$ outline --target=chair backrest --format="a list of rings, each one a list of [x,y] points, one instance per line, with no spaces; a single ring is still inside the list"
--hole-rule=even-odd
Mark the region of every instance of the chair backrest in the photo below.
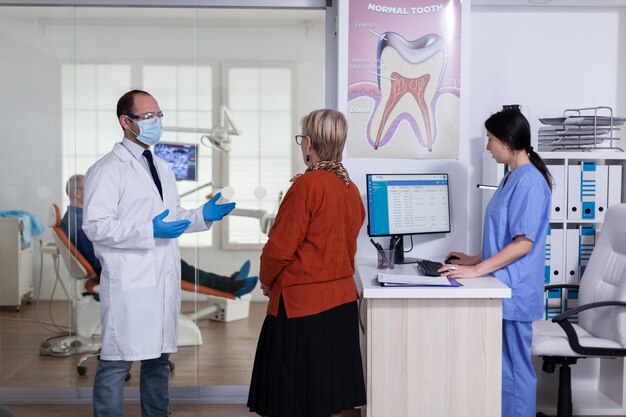
[[[48,221],[48,225],[52,230],[52,234],[60,254],[71,276],[78,279],[84,279],[91,278],[96,276],[94,269],[81,253],[77,250],[61,227],[62,219],[60,209],[58,205],[52,204],[49,210]]]
[[[606,213],[604,222],[581,281],[579,291],[579,305],[603,301],[626,301],[626,204],[617,204],[609,207]],[[579,325],[594,336],[617,341],[622,347],[626,348],[626,307],[603,307],[589,310],[579,313]]]

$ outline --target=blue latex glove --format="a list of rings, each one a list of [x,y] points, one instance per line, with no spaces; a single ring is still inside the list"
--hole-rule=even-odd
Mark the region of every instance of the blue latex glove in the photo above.
[[[163,219],[169,214],[169,209],[167,209],[160,214],[154,217],[153,221],[153,234],[155,238],[176,238],[180,236],[189,226],[191,222],[187,220],[181,220],[170,222],[164,222]]]
[[[225,216],[229,214],[235,207],[236,203],[233,202],[224,204],[215,204],[221,198],[221,192],[219,192],[205,204],[204,203],[203,210],[203,217],[205,221],[214,221],[221,220]]]

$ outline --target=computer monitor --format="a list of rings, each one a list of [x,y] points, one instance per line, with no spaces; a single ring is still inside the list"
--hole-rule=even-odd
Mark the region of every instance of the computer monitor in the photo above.
[[[426,174],[367,174],[368,233],[370,237],[389,236],[396,243],[396,263],[402,263],[403,253],[402,236],[406,235],[450,232],[449,176],[445,173],[430,173]]]
[[[175,175],[176,181],[186,180],[193,181],[197,181],[198,169],[198,145],[193,144],[173,143],[164,143],[160,142],[155,145],[155,154],[169,163]]]

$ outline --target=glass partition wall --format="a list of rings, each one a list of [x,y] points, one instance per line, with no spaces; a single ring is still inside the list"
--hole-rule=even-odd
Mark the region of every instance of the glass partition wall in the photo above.
[[[124,137],[115,113],[118,98],[129,89],[145,89],[157,99],[164,115],[163,155],[177,171],[182,206],[194,209],[219,190],[243,211],[217,224],[208,232],[186,235],[179,239],[181,258],[193,267],[229,278],[250,260],[250,276],[258,275],[260,251],[267,238],[262,227],[274,215],[291,176],[305,169],[292,135],[299,133],[299,119],[313,109],[324,107],[325,15],[323,10],[114,7],[29,7],[0,5],[1,154],[0,175],[0,210],[26,210],[46,226],[52,204],[58,204],[62,217],[70,201],[65,188],[69,177],[83,173]],[[82,354],[98,348],[99,305],[92,295],[85,295],[85,282],[55,247],[51,227],[41,235],[31,238],[33,289],[19,306],[2,306],[0,325],[0,388],[91,387],[97,363],[94,358],[83,363],[82,376],[76,371]],[[182,311],[187,339],[172,357],[175,367],[170,379],[172,387],[248,385],[266,303],[258,287],[240,300],[215,299],[190,291],[183,291]],[[128,385],[138,386],[138,366],[133,367]],[[71,343],[78,328],[82,344]],[[5,274],[3,280],[16,279]]]

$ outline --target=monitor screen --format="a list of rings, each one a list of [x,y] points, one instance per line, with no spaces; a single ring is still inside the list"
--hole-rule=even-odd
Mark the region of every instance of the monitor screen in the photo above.
[[[160,143],[155,144],[155,154],[169,163],[175,175],[176,180],[182,180],[197,181],[197,177],[198,169],[197,165],[198,159],[198,146],[193,144],[173,143]]]
[[[433,233],[450,233],[449,174],[439,173],[437,174],[367,174],[368,228],[368,236],[394,236]]]

